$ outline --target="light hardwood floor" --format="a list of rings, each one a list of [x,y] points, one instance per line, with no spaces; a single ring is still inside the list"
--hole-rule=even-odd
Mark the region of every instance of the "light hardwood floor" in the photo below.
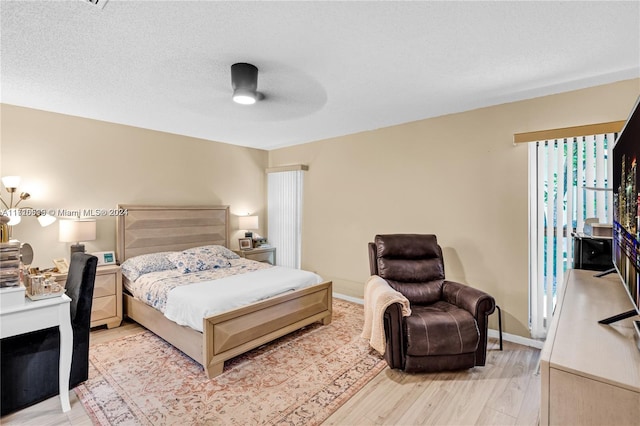
[[[499,351],[497,341],[490,339],[487,365],[462,372],[411,375],[386,368],[323,423],[326,425],[537,425],[540,402],[540,378],[536,371],[540,350],[504,341],[504,351]],[[91,421],[75,394],[70,392],[71,410],[67,413],[61,413],[59,398],[55,397],[0,419],[1,425],[91,425]],[[105,328],[92,330],[91,343],[100,343],[138,332],[141,328],[138,324],[125,321],[122,326],[109,330]]]
[[[474,368],[466,371],[431,374],[409,374],[386,368],[322,424],[327,425],[534,425],[538,424],[540,401],[540,377],[537,372],[540,350],[507,342],[503,346],[504,351],[499,351],[498,342],[490,338],[487,366]]]

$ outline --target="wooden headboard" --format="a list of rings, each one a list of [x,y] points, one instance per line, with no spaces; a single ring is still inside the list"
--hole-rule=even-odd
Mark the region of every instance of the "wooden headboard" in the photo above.
[[[229,247],[229,206],[174,206],[132,205],[123,204],[117,206],[123,214],[117,217],[117,251],[116,255],[118,262],[122,262],[134,256],[161,251],[180,251],[188,248],[213,244]]]

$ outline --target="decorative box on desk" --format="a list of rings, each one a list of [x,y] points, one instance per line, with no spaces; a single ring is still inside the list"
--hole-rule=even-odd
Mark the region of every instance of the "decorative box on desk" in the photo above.
[[[118,327],[121,323],[122,319],[122,276],[120,267],[117,265],[106,265],[97,267],[91,314],[91,322],[90,326],[93,327],[106,324],[108,328]],[[66,281],[68,275],[57,273],[52,276],[63,285]]]
[[[276,264],[276,247],[261,247],[248,250],[234,250],[235,253],[244,258],[255,261],[268,263],[272,265]]]

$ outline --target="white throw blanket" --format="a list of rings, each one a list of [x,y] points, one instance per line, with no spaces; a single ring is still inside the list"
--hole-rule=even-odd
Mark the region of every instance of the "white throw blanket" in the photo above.
[[[372,275],[365,284],[364,295],[364,325],[361,337],[369,340],[370,346],[381,354],[385,354],[386,342],[384,328],[384,314],[387,307],[394,303],[400,303],[402,306],[402,315],[407,316],[411,315],[410,303],[406,297],[399,292],[395,290],[383,279],[376,275]]]

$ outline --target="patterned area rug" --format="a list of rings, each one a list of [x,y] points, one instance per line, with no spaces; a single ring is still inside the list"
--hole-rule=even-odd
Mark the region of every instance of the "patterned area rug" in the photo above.
[[[147,331],[91,347],[89,380],[75,389],[78,396],[95,424],[106,425],[155,425],[186,424],[237,425],[260,424],[317,425],[327,418],[377,374],[385,368],[386,364],[377,353],[370,350],[367,342],[359,337],[363,321],[363,306],[334,298],[332,323],[327,326],[314,324],[226,362],[223,374],[209,380],[200,365],[152,333]]]

